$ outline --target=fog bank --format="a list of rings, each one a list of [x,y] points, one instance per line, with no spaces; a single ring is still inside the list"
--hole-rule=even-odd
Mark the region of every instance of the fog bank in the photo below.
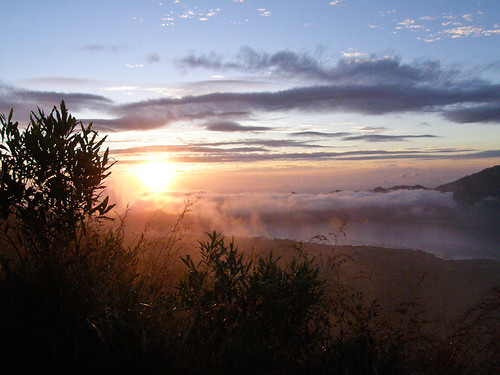
[[[214,230],[230,235],[308,240],[317,235],[323,235],[333,243],[352,245],[367,245],[418,249],[430,252],[439,256],[457,259],[468,258],[481,258],[500,259],[500,227],[497,222],[500,217],[500,202],[493,199],[467,208],[454,203],[451,193],[420,189],[422,190],[401,190],[385,193],[344,191],[325,194],[280,194],[260,193],[218,194],[206,192],[192,193],[189,197],[181,193],[168,195],[167,203],[162,205],[145,200],[136,202],[131,206],[130,221],[133,225],[143,224],[156,212],[154,220],[150,220],[149,230],[166,231],[183,208],[186,201],[192,202],[191,210],[186,217],[186,227],[196,232],[210,232]]]

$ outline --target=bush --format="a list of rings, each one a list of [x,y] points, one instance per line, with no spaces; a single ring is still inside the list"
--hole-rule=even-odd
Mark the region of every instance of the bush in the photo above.
[[[14,368],[32,363],[35,368],[42,363],[60,366],[73,362],[89,347],[88,343],[94,341],[95,334],[92,330],[94,317],[102,317],[119,302],[123,308],[123,296],[115,296],[117,288],[129,288],[135,276],[131,275],[133,256],[111,232],[106,234],[100,232],[98,224],[113,207],[101,193],[112,163],[108,156],[109,151],[100,152],[105,138],[99,140],[91,125],[85,126],[69,114],[65,104],[61,102],[60,109],[54,108],[48,116],[42,110],[31,114],[29,124],[23,129],[12,119],[13,111],[7,116],[1,115],[0,176],[0,323],[3,353]]]
[[[197,263],[188,255],[182,259],[189,271],[178,285],[181,306],[189,322],[183,341],[186,359],[190,366],[195,366],[201,373],[209,367],[213,373],[266,373],[271,369],[273,373],[294,373],[307,367],[315,350],[320,347],[324,337],[322,329],[322,299],[326,283],[318,279],[319,267],[306,256],[299,260],[295,258],[281,267],[278,259],[271,255],[254,263],[246,258],[232,242],[226,245],[223,238],[215,232],[210,235],[207,242],[200,243],[200,259]]]
[[[97,139],[97,132],[92,130],[92,124],[85,126],[68,113],[65,103],[61,102],[60,109],[54,108],[50,114],[46,115],[39,109],[37,114],[32,112],[28,126],[21,132],[18,123],[12,121],[13,110],[8,116],[0,115],[1,130],[0,161],[1,165],[0,188],[0,208],[1,232],[3,240],[15,249],[19,261],[24,262],[33,257],[38,261],[53,261],[65,254],[53,254],[54,248],[65,249],[69,252],[78,253],[82,234],[89,224],[105,216],[115,206],[108,203],[108,197],[102,197],[103,182],[110,174],[109,170],[113,163],[109,160],[107,148],[101,155],[101,147],[106,138]]]

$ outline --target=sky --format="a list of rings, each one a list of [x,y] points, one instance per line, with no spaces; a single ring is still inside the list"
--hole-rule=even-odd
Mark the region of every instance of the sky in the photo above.
[[[162,194],[196,192],[219,194],[322,194],[337,190],[360,190],[383,186],[422,184],[431,188],[500,163],[500,0],[411,1],[309,0],[223,0],[201,1],[175,0],[139,0],[33,1],[0,1],[0,114],[14,109],[14,117],[24,124],[37,106],[48,112],[63,99],[73,115],[86,122],[93,122],[117,162],[110,183],[116,198],[124,201],[158,199]]]

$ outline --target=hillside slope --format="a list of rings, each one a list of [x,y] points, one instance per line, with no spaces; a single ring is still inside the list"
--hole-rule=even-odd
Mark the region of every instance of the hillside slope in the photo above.
[[[443,259],[422,251],[366,246],[337,246],[315,243],[306,243],[303,248],[310,254],[324,260],[330,258],[344,261],[339,270],[343,282],[362,292],[367,302],[376,299],[385,311],[394,311],[402,302],[417,302],[430,320],[449,321],[457,318],[488,295],[491,288],[500,287],[500,262],[493,260],[453,260]],[[270,250],[275,255],[286,259],[296,254],[294,247],[297,241],[241,237],[236,240],[240,248],[248,251],[255,256],[265,256]]]
[[[453,198],[457,203],[466,204],[473,204],[489,197],[500,199],[500,165],[498,165],[470,175],[449,183],[438,186],[436,189],[443,192],[453,192]]]

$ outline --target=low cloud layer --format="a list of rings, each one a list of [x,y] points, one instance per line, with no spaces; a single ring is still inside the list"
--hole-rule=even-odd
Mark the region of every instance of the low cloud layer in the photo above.
[[[437,192],[430,190],[401,190],[388,193],[360,192],[343,192],[324,194],[235,194],[231,195],[199,194],[196,206],[203,214],[208,213],[207,217],[223,219],[220,224],[226,220],[250,224],[257,221],[263,225],[271,225],[279,223],[290,225],[297,225],[309,223],[328,223],[338,219],[354,222],[374,221],[388,223],[398,221],[418,222],[424,220],[435,219],[445,212],[457,208],[451,194]]]
[[[443,193],[432,190],[400,190],[384,193],[347,191],[324,194],[300,194],[290,193],[286,194],[258,193],[220,194],[204,192],[192,193],[189,198],[194,201],[193,211],[194,221],[205,230],[216,229],[229,232],[244,232],[246,227],[251,232],[261,229],[270,234],[270,228],[279,225],[290,227],[294,226],[323,224],[327,226],[331,224],[333,229],[341,223],[358,223],[369,222],[390,224],[398,222],[413,223],[444,221],[457,207],[450,193]],[[169,197],[169,201],[174,202],[170,206],[178,210],[181,202],[185,201],[185,194],[176,194]],[[143,207],[148,204],[143,202],[138,206]]]
[[[228,235],[263,236],[271,238],[289,238],[299,240],[307,240],[316,235],[325,235],[334,242],[336,234],[341,236],[342,243],[376,245],[422,249],[442,255],[479,257],[484,256],[498,257],[497,249],[494,245],[500,238],[500,232],[493,222],[500,211],[500,202],[486,202],[479,206],[466,208],[458,206],[453,200],[451,193],[443,193],[431,190],[401,190],[384,193],[347,191],[325,194],[281,194],[259,193],[226,194],[198,193],[191,196],[195,203],[188,217],[188,225],[193,231],[203,232],[216,230]],[[181,194],[170,197],[174,201],[168,205],[175,210],[164,212],[171,216],[182,208],[185,197]],[[141,210],[148,205],[140,203]],[[346,237],[341,234],[344,230]]]

